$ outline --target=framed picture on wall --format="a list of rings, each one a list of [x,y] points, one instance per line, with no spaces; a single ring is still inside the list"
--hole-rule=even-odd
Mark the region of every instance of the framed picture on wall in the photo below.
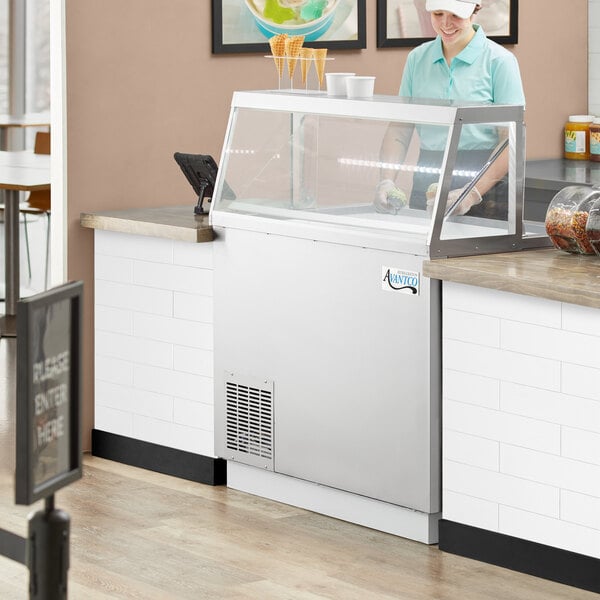
[[[366,0],[212,0],[212,50],[214,54],[252,52],[270,52],[268,39],[279,33],[305,36],[304,45],[310,47],[325,47],[331,49],[358,49],[366,47]]]
[[[426,0],[377,0],[377,47],[416,46],[435,37],[429,15],[425,9]],[[518,37],[518,0],[487,0],[482,3],[482,8],[475,17],[474,21],[480,24],[488,37],[496,42],[504,44],[516,44]]]

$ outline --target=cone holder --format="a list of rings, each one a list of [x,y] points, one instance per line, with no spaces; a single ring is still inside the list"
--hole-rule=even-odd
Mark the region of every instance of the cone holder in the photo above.
[[[286,55],[284,56],[275,56],[271,54],[263,56],[274,61],[279,60],[283,61],[282,73],[280,77],[278,69],[278,90],[287,89],[294,90],[294,77],[297,77],[298,72],[302,73],[302,61],[315,63],[315,57],[306,58],[299,56],[295,58],[298,62],[293,77],[290,77],[287,65],[287,61],[290,57]],[[320,81],[316,72],[316,66],[309,65],[307,69],[307,76],[300,89],[306,92],[311,91],[321,91],[322,81]],[[325,62],[335,60],[335,57],[327,57],[323,59]],[[289,81],[289,88],[285,87]],[[323,74],[323,82],[325,78]]]

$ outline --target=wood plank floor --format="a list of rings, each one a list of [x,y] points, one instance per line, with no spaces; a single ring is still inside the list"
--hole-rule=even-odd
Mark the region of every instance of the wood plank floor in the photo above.
[[[56,494],[56,505],[71,515],[71,567],[69,571],[69,598],[79,600],[113,599],[160,600],[175,599],[280,600],[574,600],[597,599],[598,595],[441,552],[434,546],[428,546],[229,489],[206,486],[85,455],[83,479]],[[27,514],[42,506],[22,507],[13,504],[14,429],[14,340],[0,340],[0,527],[24,536]],[[21,600],[27,597],[28,574],[25,567],[0,556],[0,599]]]

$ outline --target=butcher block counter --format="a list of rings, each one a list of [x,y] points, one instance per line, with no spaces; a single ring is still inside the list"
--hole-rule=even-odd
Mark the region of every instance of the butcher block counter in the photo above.
[[[87,228],[176,240],[187,242],[210,242],[214,239],[213,231],[208,222],[208,215],[195,215],[191,205],[172,207],[146,208],[100,211],[92,213],[82,213],[80,217],[81,225]]]
[[[431,278],[498,290],[527,295],[596,308],[600,308],[600,257],[595,256],[570,254],[551,248],[496,254],[434,260],[424,263],[423,274]]]

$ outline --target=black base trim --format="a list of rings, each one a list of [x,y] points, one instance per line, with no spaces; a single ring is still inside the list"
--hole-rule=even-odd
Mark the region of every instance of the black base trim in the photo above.
[[[600,593],[600,559],[587,556],[530,541],[442,519],[439,523],[439,549],[444,551],[568,585],[590,591]]]
[[[209,457],[188,452],[99,430],[92,429],[92,455],[129,465],[209,485],[226,485],[226,461],[222,459]]]

